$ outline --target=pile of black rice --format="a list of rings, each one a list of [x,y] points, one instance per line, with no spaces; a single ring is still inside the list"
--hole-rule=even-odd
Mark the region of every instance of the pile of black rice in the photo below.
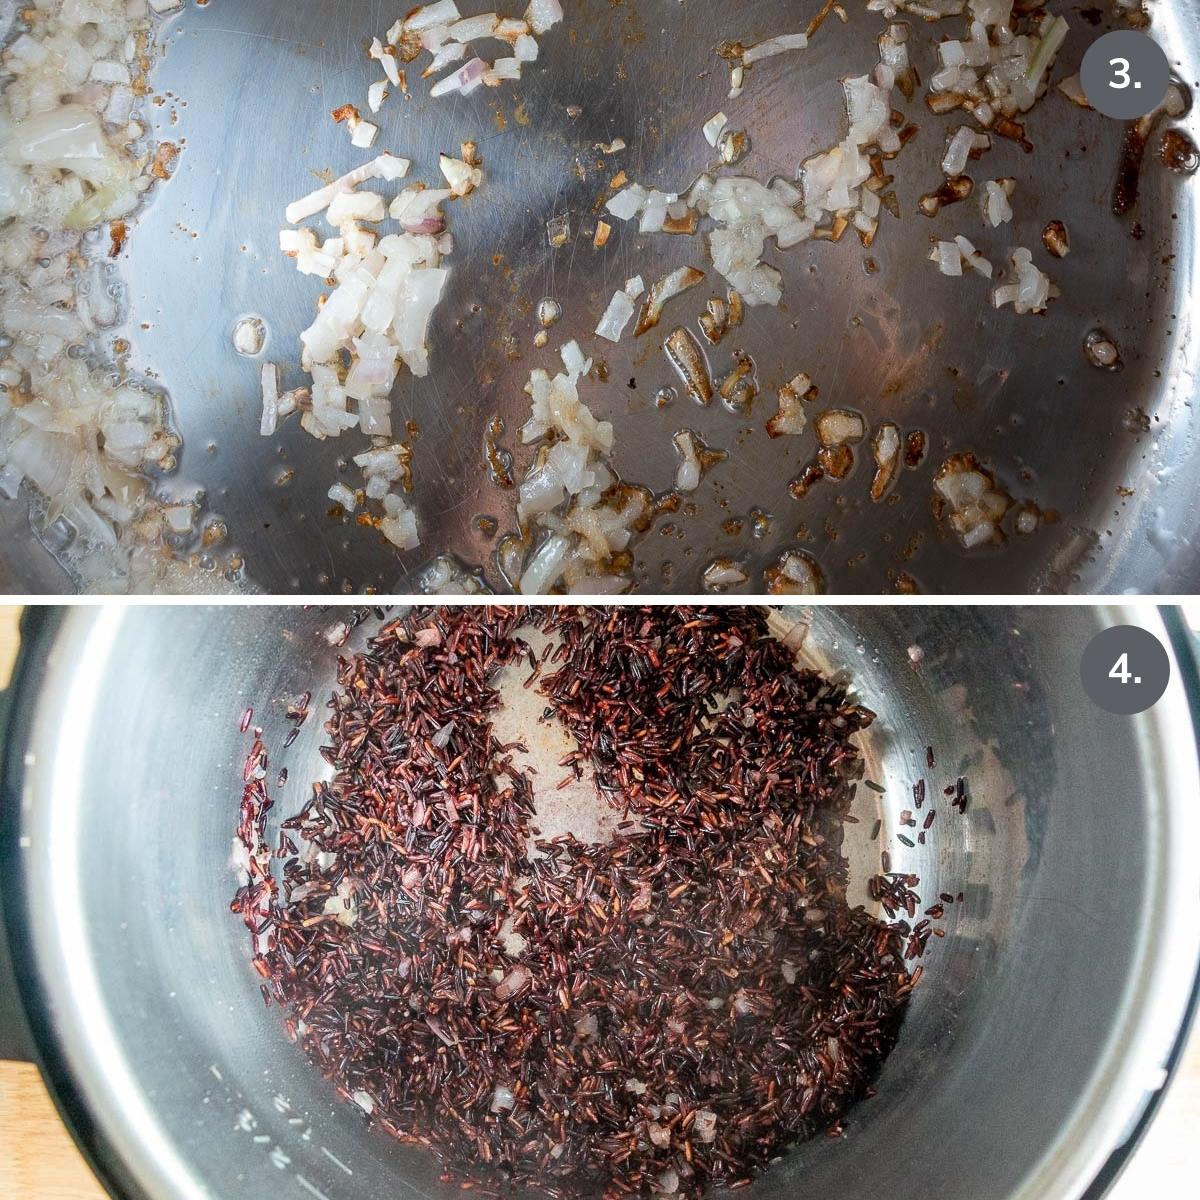
[[[851,739],[874,719],[837,684],[795,665],[792,652],[769,634],[761,611],[728,607],[499,608],[424,608],[384,625],[363,654],[341,659],[323,753],[336,772],[283,827],[277,848],[267,848],[266,750],[257,736],[247,767],[239,835],[249,852],[250,880],[232,904],[251,928],[265,999],[284,1007],[288,1033],[345,1097],[391,1135],[426,1146],[443,1162],[446,1179],[488,1195],[697,1196],[711,1186],[742,1187],[798,1140],[840,1132],[847,1109],[870,1092],[921,972],[909,966],[929,935],[914,937],[915,877],[888,874],[870,882],[895,920],[885,922],[847,903],[843,831],[863,759]],[[492,732],[499,669],[516,664],[578,744],[561,765],[578,776],[589,766],[602,796],[624,816],[611,842],[539,841],[533,829],[533,783]],[[520,636],[533,626],[553,636],[538,658]]]

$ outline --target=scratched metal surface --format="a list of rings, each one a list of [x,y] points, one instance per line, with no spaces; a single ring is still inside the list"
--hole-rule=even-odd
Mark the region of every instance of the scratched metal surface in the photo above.
[[[1185,1014],[1200,951],[1196,911],[1199,770],[1186,688],[1185,646],[1176,642],[1171,687],[1158,705],[1136,718],[1111,717],[1091,707],[1077,678],[1079,654],[1101,627],[1133,622],[1174,643],[1161,615],[1148,607],[828,606],[779,612],[778,633],[806,624],[805,658],[848,679],[879,719],[861,739],[870,774],[887,792],[860,788],[847,838],[854,883],[875,871],[886,846],[897,869],[919,875],[923,894],[963,891],[924,960],[924,975],[874,1097],[852,1113],[845,1138],[817,1138],[797,1148],[746,1192],[714,1192],[711,1200],[853,1200],[884,1195],[891,1200],[1078,1200],[1136,1123]],[[26,1006],[36,1016],[41,1054],[72,1087],[64,1107],[116,1195],[131,1200],[468,1200],[454,1182],[439,1183],[433,1158],[367,1124],[285,1038],[279,1009],[263,1007],[244,929],[227,907],[236,879],[228,864],[249,737],[238,732],[238,714],[252,703],[275,771],[287,765],[269,830],[303,806],[314,778],[326,777],[321,720],[310,718],[288,750],[282,697],[332,691],[339,654],[357,652],[376,623],[360,626],[342,651],[323,639],[329,616],[297,607],[77,606],[26,626],[31,643],[12,710],[21,716],[7,753],[8,785],[24,802],[5,807],[0,886]],[[912,782],[926,773],[933,787],[963,773],[972,801],[962,817],[942,805],[924,846],[897,841]],[[914,671],[905,648],[916,644],[925,655]],[[938,766],[927,772],[923,746],[934,745]]]
[[[378,146],[414,159],[413,178],[434,180],[437,153],[476,138],[486,160],[486,187],[451,213],[453,277],[436,319],[429,379],[402,378],[394,394],[395,428],[417,422],[416,495],[424,547],[400,556],[373,531],[330,517],[326,490],[365,441],[355,432],[319,445],[290,421],[276,440],[258,437],[257,361],[236,355],[229,334],[239,315],[261,313],[270,332],[263,356],[283,364],[286,385],[299,385],[297,333],[311,320],[319,283],[298,275],[276,247],[285,203],[363,159],[328,112],[345,101],[361,104],[376,72],[363,45],[396,15],[378,2],[213,3],[186,9],[163,28],[164,54],[152,82],[166,103],[146,106],[162,137],[184,143],[176,174],[130,239],[124,266],[131,283],[133,362],[169,387],[186,444],[182,475],[205,486],[210,506],[225,515],[255,583],[268,591],[406,590],[440,549],[495,575],[494,546],[474,525],[481,514],[511,530],[514,495],[491,484],[481,454],[488,421],[503,416],[520,471],[528,458],[512,437],[528,407],[522,389],[532,366],[556,364],[556,347],[573,336],[607,363],[609,382],[585,384],[585,399],[617,427],[616,465],[624,478],[665,492],[674,480],[673,431],[688,426],[731,457],[705,478],[690,514],[664,518],[637,548],[639,584],[645,591],[692,592],[711,557],[730,554],[747,564],[752,584],[785,547],[801,545],[819,561],[832,591],[886,591],[902,570],[928,592],[1195,590],[1200,574],[1192,544],[1196,486],[1192,455],[1197,355],[1188,300],[1195,270],[1196,185],[1148,156],[1137,211],[1121,220],[1108,207],[1122,127],[1051,94],[1028,118],[1034,159],[1001,138],[974,175],[1020,177],[1014,225],[985,231],[973,200],[930,220],[916,213],[917,197],[937,184],[946,128],[917,98],[906,110],[922,129],[895,164],[902,220],[886,217],[870,252],[851,239],[767,253],[786,278],[783,306],[759,311],[709,354],[716,376],[728,369],[735,349],[752,355],[762,390],[750,420],[682,399],[659,410],[657,388],[676,381],[654,334],[613,347],[590,334],[612,291],[636,270],[650,280],[681,264],[707,265],[700,240],[617,229],[604,251],[591,248],[594,215],[612,173],[681,191],[710,161],[699,124],[721,106],[754,145],[739,170],[762,179],[794,170],[844,130],[840,77],[873,69],[881,19],[852,3],[849,25],[828,20],[808,50],[755,66],[742,99],[726,101],[727,75],[712,46],[724,37],[751,41],[802,25],[818,4],[702,0],[568,3],[568,22],[543,39],[543,57],[516,86],[430,101],[424,81],[384,105]],[[772,442],[762,430],[778,385],[802,369],[821,387],[821,401],[928,432],[931,452],[882,505],[869,502],[870,456],[863,451],[850,478],[793,500],[786,485],[813,456],[812,434]],[[1062,513],[1060,523],[1004,547],[965,552],[939,529],[930,511],[931,477],[947,451],[975,450],[1016,496]],[[1044,318],[992,311],[983,279],[945,280],[925,259],[929,236],[964,232],[998,265],[1013,245],[1031,246],[1064,292]],[[1155,26],[1184,81],[1199,79],[1193,4],[1159,5]],[[1098,326],[1119,341],[1125,370],[1110,375],[1087,365],[1081,343]],[[720,281],[712,272],[704,285],[668,306],[661,333],[694,320]],[[1073,71],[1096,30],[1066,8],[1073,30],[1054,77]],[[1068,223],[1073,253],[1058,263],[1041,251],[1040,229],[1052,216]],[[533,346],[540,297],[554,296],[565,311],[545,351]],[[928,66],[933,39],[960,26],[915,26],[918,66]],[[551,249],[544,225],[555,214],[571,216],[571,242]],[[756,506],[774,517],[770,536],[755,540],[747,516]],[[593,147],[619,136],[630,149],[606,158]],[[1150,432],[1130,432],[1133,408],[1145,413]]]

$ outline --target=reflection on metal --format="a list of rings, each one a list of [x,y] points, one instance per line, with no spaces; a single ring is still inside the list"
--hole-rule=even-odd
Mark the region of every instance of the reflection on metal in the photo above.
[[[276,439],[258,437],[258,363],[236,353],[229,332],[240,315],[262,314],[287,388],[301,382],[293,359],[320,289],[276,249],[286,203],[362,160],[329,110],[362,99],[378,72],[362,49],[381,22],[376,3],[261,2],[186,7],[164,27],[167,47],[151,83],[180,99],[146,112],[182,150],[175,176],[131,235],[122,268],[130,284],[132,369],[153,371],[171,393],[186,447],[181,473],[204,484],[258,586],[268,591],[406,588],[441,550],[500,579],[479,515],[511,531],[514,496],[491,485],[479,454],[493,417],[518,430],[528,412],[523,387],[533,366],[550,366],[565,339],[604,353],[609,383],[588,385],[587,403],[617,426],[616,466],[625,478],[665,492],[676,469],[670,436],[681,421],[654,402],[673,374],[654,334],[601,346],[591,334],[609,297],[634,272],[652,280],[697,257],[692,237],[639,234],[619,221],[601,250],[592,247],[597,207],[615,173],[671,191],[686,186],[713,158],[699,125],[717,107],[750,132],[754,146],[736,170],[760,178],[786,176],[843,126],[841,75],[872,70],[882,18],[851,5],[848,25],[826,21],[806,51],[755,64],[742,99],[727,102],[728,74],[712,49],[718,39],[769,36],[793,22],[793,5],[774,0],[735,5],[699,0],[680,11],[579,0],[517,85],[431,101],[425,80],[383,105],[377,147],[413,158],[413,178],[436,182],[438,153],[472,137],[486,161],[487,185],[453,210],[454,270],[437,318],[429,379],[402,378],[394,395],[394,428],[419,425],[414,469],[423,548],[401,557],[373,531],[331,514],[326,492],[361,436],[316,443],[290,420]],[[767,254],[786,277],[783,307],[748,310],[746,323],[710,350],[718,379],[741,350],[755,361],[762,391],[750,419],[688,403],[686,423],[710,444],[740,446],[699,488],[684,540],[649,534],[638,549],[643,589],[696,592],[704,564],[721,555],[746,559],[753,587],[803,524],[831,591],[876,593],[903,571],[929,592],[1195,590],[1193,442],[1199,349],[1192,331],[1197,185],[1147,157],[1137,211],[1118,220],[1106,202],[1120,150],[1121,126],[1050,93],[1028,118],[1033,156],[1001,138],[973,173],[1019,175],[1015,224],[987,231],[972,200],[931,221],[917,214],[916,199],[939,179],[944,127],[917,98],[902,107],[923,128],[894,162],[901,219],[883,213],[868,275],[856,238]],[[918,472],[902,471],[892,504],[872,505],[867,456],[842,483],[821,482],[799,503],[786,487],[812,455],[809,439],[769,439],[763,429],[776,389],[802,369],[820,386],[822,402],[929,432],[931,452]],[[1062,514],[1061,523],[970,555],[937,531],[929,510],[931,482],[943,449],[977,452],[1016,496]],[[998,265],[1016,243],[1035,247],[1050,217],[1072,230],[1073,254],[1042,263],[1064,292],[1043,318],[992,312],[985,280],[941,278],[926,260],[929,234],[965,233]],[[28,561],[25,515],[0,505],[0,575],[62,585],[45,563]],[[1154,21],[1185,79],[1200,78],[1200,40],[1184,6],[1157,5]],[[1080,348],[1088,331],[1100,325],[1121,346],[1122,372],[1096,372]],[[545,349],[535,347],[541,298],[562,306]],[[1090,26],[1069,39],[1055,78],[1076,69]],[[548,216],[570,214],[572,238],[557,249],[545,237]],[[745,519],[756,506],[779,516],[770,534],[756,540]],[[676,302],[679,321],[704,311],[706,284]],[[940,28],[915,23],[921,63]],[[629,146],[611,155],[594,149],[621,137]],[[287,490],[273,485],[280,469],[296,471]],[[744,521],[735,537],[721,529],[732,517]]]

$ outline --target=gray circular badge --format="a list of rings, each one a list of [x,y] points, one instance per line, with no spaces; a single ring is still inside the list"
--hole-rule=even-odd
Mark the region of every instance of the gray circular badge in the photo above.
[[[1142,628],[1126,625],[1109,628],[1096,635],[1085,649],[1080,666],[1081,681],[1090,699],[1104,711],[1118,715],[1135,715],[1152,707],[1163,696],[1170,677],[1170,667],[1167,652],[1155,636]]]
[[[1166,96],[1170,80],[1170,68],[1164,51],[1148,36],[1134,30],[1120,30],[1105,34],[1095,41],[1085,53],[1080,72],[1080,82],[1088,102],[1104,115],[1121,120],[1132,120],[1146,115],[1159,106]]]

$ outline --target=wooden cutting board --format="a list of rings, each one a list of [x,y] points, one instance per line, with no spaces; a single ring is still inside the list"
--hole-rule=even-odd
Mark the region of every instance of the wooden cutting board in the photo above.
[[[107,1194],[94,1177],[63,1125],[35,1067],[30,1064],[2,1062],[0,1066],[0,1195],[11,1200],[106,1200]]]

